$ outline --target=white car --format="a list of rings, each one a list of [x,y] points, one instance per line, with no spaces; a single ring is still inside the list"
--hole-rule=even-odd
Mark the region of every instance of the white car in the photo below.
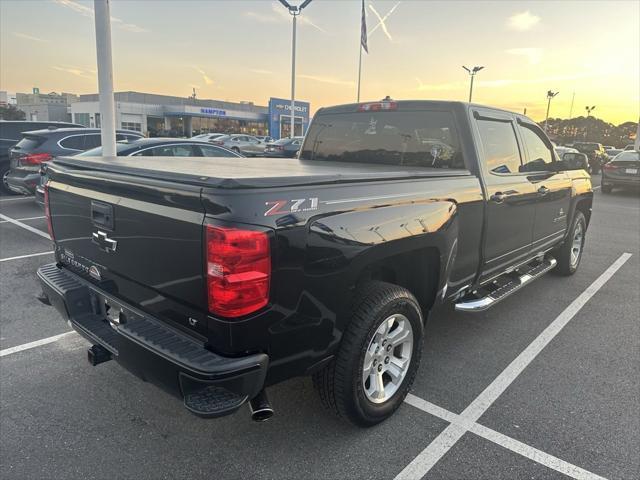
[[[191,137],[192,140],[203,141],[211,142],[217,138],[224,136],[226,134],[220,133],[203,133],[205,134],[201,134]]]

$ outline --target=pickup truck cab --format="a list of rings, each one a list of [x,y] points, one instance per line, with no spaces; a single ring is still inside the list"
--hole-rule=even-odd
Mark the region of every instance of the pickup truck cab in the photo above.
[[[551,269],[568,276],[578,269],[590,218],[593,193],[589,173],[564,165],[541,129],[526,116],[473,104],[433,101],[384,101],[319,109],[313,120],[297,158],[181,158],[179,162],[167,157],[57,158],[49,166],[45,205],[50,233],[55,243],[56,263],[39,268],[44,302],[52,304],[92,345],[88,356],[93,365],[112,359],[182,399],[187,409],[206,418],[227,415],[249,402],[254,419],[262,420],[273,414],[264,388],[295,376],[311,375],[325,405],[357,425],[371,426],[390,416],[401,405],[417,373],[423,346],[424,324],[435,302],[453,302],[461,312],[484,311]]]

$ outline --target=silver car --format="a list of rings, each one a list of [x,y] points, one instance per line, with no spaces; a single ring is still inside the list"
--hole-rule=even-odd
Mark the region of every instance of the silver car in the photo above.
[[[265,143],[250,135],[240,134],[234,134],[230,135],[226,135],[215,139],[210,143],[229,149],[247,156],[256,156],[264,154],[265,147]]]

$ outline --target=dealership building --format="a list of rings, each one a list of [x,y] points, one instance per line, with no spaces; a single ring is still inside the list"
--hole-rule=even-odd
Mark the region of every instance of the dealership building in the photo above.
[[[266,106],[259,106],[249,102],[236,103],[232,102],[170,96],[136,92],[115,92],[116,116],[116,127],[138,131],[152,137],[159,136],[190,137],[197,134],[206,132],[243,133],[255,135],[268,135],[278,138],[289,136],[291,120],[289,99],[271,98]],[[70,107],[73,121],[88,127],[100,127],[99,101],[98,94],[81,95]],[[303,135],[306,131],[309,121],[310,106],[309,102],[295,101],[295,135]]]

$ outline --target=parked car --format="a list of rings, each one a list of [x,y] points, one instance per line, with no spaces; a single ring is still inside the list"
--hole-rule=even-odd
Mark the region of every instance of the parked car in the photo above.
[[[607,154],[609,160],[613,159],[615,156],[624,151],[625,150],[620,149],[616,149],[614,148],[612,149],[606,150],[606,154]]]
[[[633,144],[630,144],[626,145],[624,149],[626,151],[630,151],[628,150],[634,151],[635,149],[635,145]]]
[[[451,301],[460,312],[482,312],[553,269],[561,275],[572,275],[580,265],[593,199],[590,176],[582,169],[571,170],[557,161],[547,136],[534,121],[520,114],[460,102],[424,101],[387,101],[319,109],[312,121],[297,159],[222,158],[213,163],[201,158],[142,158],[60,157],[50,164],[46,195],[46,216],[55,245],[55,262],[38,269],[43,302],[53,305],[77,332],[91,342],[88,357],[93,366],[112,359],[182,399],[186,409],[204,418],[231,414],[248,401],[254,420],[266,420],[273,412],[264,390],[271,385],[301,375],[311,375],[324,405],[359,426],[371,426],[388,418],[402,403],[415,379],[424,345],[424,324],[430,310],[438,303]],[[122,392],[122,405],[136,403],[131,390]]]
[[[14,192],[27,195],[33,194],[40,182],[40,168],[42,164],[48,162],[58,155],[74,155],[83,151],[101,145],[100,129],[84,128],[60,128],[25,132],[18,143],[10,149],[10,171],[6,178],[8,188]],[[125,141],[142,138],[142,134],[138,132],[125,130],[117,130],[116,134],[119,141]]]
[[[640,186],[640,152],[636,151],[624,151],[603,166],[601,182],[601,188],[604,193],[611,193],[614,187],[636,187]]]
[[[243,157],[238,153],[206,142],[189,139],[165,138],[155,137],[153,138],[143,138],[137,139],[131,142],[123,143],[119,142],[116,146],[117,156],[149,156],[192,157]],[[35,200],[40,206],[44,207],[44,186],[48,178],[46,169],[41,169],[39,185],[35,189]],[[75,157],[98,157],[102,155],[102,147],[98,147],[76,154]]]
[[[82,125],[65,122],[12,121],[0,120],[0,177],[3,181],[0,185],[0,190],[3,193],[17,193],[10,190],[6,182],[6,178],[10,170],[10,165],[9,150],[19,142],[22,137],[22,133],[29,131],[43,129],[52,129],[70,127],[83,128]]]
[[[212,143],[232,150],[247,156],[252,156],[263,155],[264,153],[265,144],[255,137],[253,136],[242,134],[233,134],[215,138]]]
[[[304,137],[296,137],[292,138],[284,138],[267,144],[264,151],[264,155],[267,157],[286,157],[291,158],[295,157],[298,151],[300,150]]]
[[[262,142],[266,144],[266,143],[270,143],[275,141],[275,139],[274,138],[270,136],[266,136],[256,135],[257,136],[253,136]]]
[[[588,156],[591,169],[591,173],[597,174],[601,171],[601,166],[609,160],[602,144],[593,142],[575,142],[572,147],[576,149],[581,153],[584,153]]]
[[[225,135],[227,135],[223,133],[204,133],[191,137],[191,140],[204,141],[210,142],[215,139]]]

